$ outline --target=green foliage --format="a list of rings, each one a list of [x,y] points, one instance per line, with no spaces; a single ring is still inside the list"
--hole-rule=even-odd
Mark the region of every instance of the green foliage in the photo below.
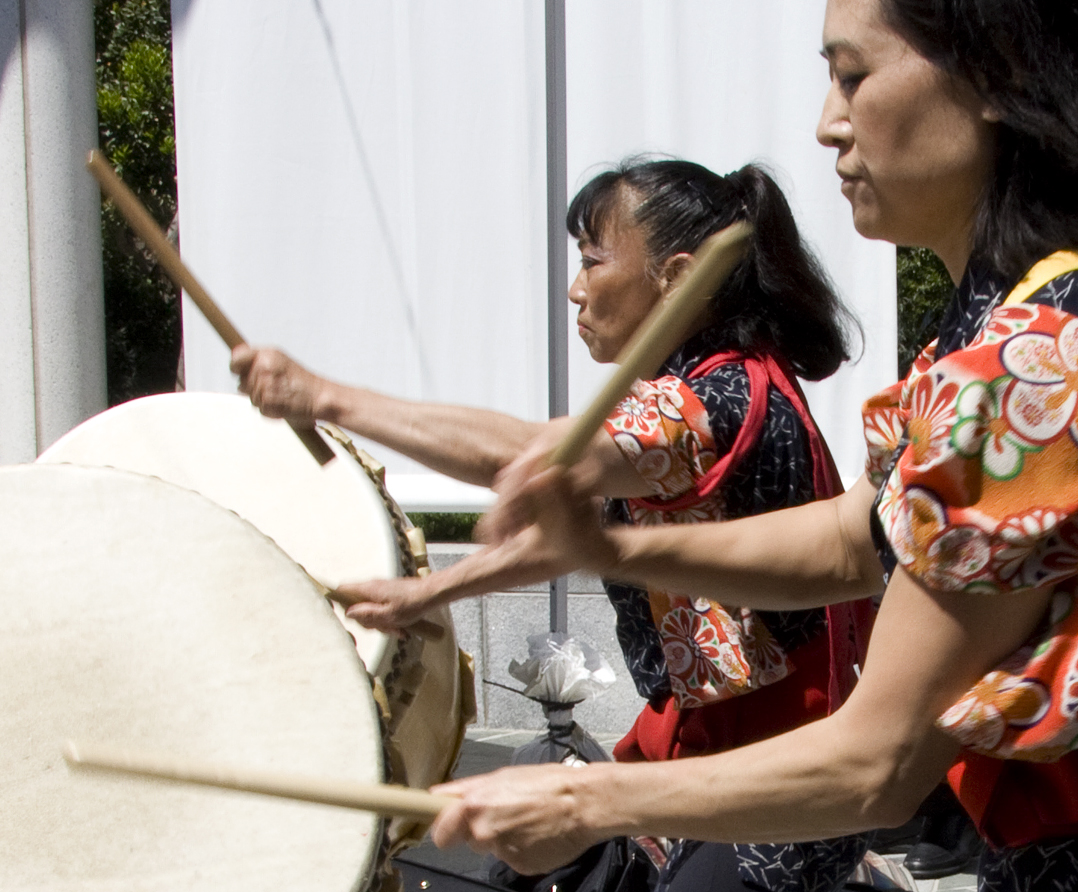
[[[412,523],[423,530],[426,542],[472,542],[474,527],[481,515],[477,513],[455,513],[413,512],[408,515]]]
[[[924,347],[935,337],[944,312],[954,292],[954,286],[944,265],[934,253],[927,249],[899,247],[897,251],[898,318],[898,378],[904,378],[912,362]]]
[[[135,191],[155,219],[166,229],[173,225],[177,208],[171,55],[171,30],[169,0],[95,0],[94,12],[97,59],[97,97],[100,146],[129,187]],[[109,404],[113,405],[135,397],[175,389],[181,342],[180,305],[177,291],[110,203],[102,208],[102,226]]]

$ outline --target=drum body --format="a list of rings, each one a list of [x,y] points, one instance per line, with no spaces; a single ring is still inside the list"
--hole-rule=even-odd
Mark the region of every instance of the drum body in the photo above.
[[[28,465],[0,469],[0,722],[3,726],[0,845],[0,887],[7,892],[196,892],[262,892],[267,889],[343,892],[367,888],[382,846],[381,821],[364,812],[65,768],[60,751],[65,740],[109,742],[186,757],[373,782],[383,777],[379,720],[366,671],[315,583],[282,551],[253,525],[197,494],[152,478],[106,469]]]
[[[358,458],[346,436],[328,439],[338,458],[320,467],[285,422],[265,418],[242,396],[206,393],[174,393],[133,400],[95,416],[62,437],[39,457],[38,462],[107,466],[150,475],[193,490],[245,518],[274,541],[318,582],[331,589],[342,582],[399,576],[413,560],[393,517],[399,510]],[[428,616],[447,630],[438,642],[410,636],[401,642],[344,619],[339,607],[336,612],[356,641],[357,650],[386,695],[378,697],[389,713],[385,718],[391,734],[386,743],[393,781],[424,788],[448,778],[458,755],[466,723],[474,718],[474,684],[457,648],[449,609],[444,607]],[[398,838],[411,831],[395,824]]]

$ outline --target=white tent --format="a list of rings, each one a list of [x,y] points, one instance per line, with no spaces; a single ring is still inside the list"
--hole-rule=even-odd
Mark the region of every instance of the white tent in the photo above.
[[[309,0],[172,0],[182,251],[187,260],[250,342],[277,344],[323,374],[404,397],[481,406],[538,419],[548,411],[546,76],[543,4],[521,0]],[[641,151],[673,153],[726,173],[752,159],[770,164],[785,187],[804,230],[865,325],[866,346],[861,360],[808,392],[845,477],[856,478],[863,460],[858,429],[860,400],[894,377],[894,309],[894,248],[857,237],[833,170],[835,154],[818,146],[813,133],[827,83],[826,64],[818,57],[824,0],[570,0],[564,9],[568,190],[575,191],[599,166]],[[450,483],[379,447],[369,449],[388,466],[390,489],[406,508],[481,505],[486,493]],[[184,314],[187,388],[232,391],[225,349],[192,307]],[[587,356],[569,322],[569,410],[581,409],[607,373]],[[578,261],[565,240],[570,271]]]

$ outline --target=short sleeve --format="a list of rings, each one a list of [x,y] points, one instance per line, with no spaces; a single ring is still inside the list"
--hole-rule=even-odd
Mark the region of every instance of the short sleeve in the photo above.
[[[917,380],[933,364],[937,342],[933,340],[915,360],[906,379],[893,384],[869,399],[862,405],[862,419],[867,450],[866,474],[876,488],[882,485],[886,472],[893,461],[895,452],[901,443],[908,420],[908,403],[903,400]]]
[[[664,497],[676,496],[686,492],[714,465],[717,455],[708,414],[701,401],[685,381],[675,376],[666,376],[655,380],[635,382],[628,396],[619,403],[603,425],[625,457],[652,488],[654,494]]]
[[[899,400],[909,444],[886,479],[878,508],[880,524],[900,564],[926,587],[939,590],[999,593],[1064,582],[1078,571],[1078,336],[1078,318],[1046,305],[1024,304],[997,309],[970,345],[943,358],[908,381]]]
[[[878,507],[879,521],[898,560],[915,579],[930,589],[998,595],[1049,585],[1054,591],[1051,612],[1039,636],[1000,663],[939,718],[938,726],[971,750],[1000,759],[1055,761],[1073,749],[1078,736],[1078,522],[1078,322],[1073,275],[1051,284],[1027,303],[996,308],[971,343],[910,376],[896,407],[903,418],[908,445],[886,479]]]

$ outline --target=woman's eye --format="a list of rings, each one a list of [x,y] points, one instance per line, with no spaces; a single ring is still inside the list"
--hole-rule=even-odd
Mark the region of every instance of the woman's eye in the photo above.
[[[861,72],[856,73],[836,74],[835,76],[841,90],[846,94],[852,94],[860,85],[868,74]]]
[[[599,261],[595,258],[590,257],[586,256],[581,256],[581,265],[583,269],[588,270],[597,265]]]

